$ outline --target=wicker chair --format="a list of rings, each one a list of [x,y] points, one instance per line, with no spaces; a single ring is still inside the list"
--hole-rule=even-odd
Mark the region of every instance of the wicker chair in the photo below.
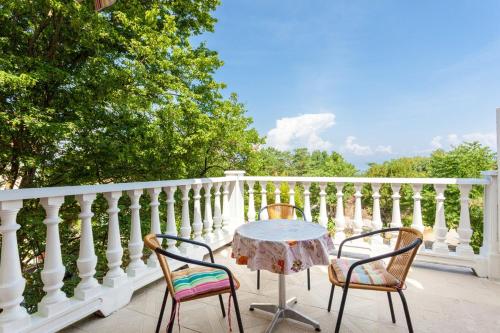
[[[271,204],[262,208],[259,212],[258,216],[258,220],[261,221],[261,213],[267,209],[268,216],[270,220],[275,219],[286,219],[290,220],[294,219],[294,212],[299,211],[302,216],[304,221],[306,221],[305,215],[302,209],[290,204],[280,203],[275,204]],[[310,271],[308,267],[307,272],[307,282],[308,290],[310,290]],[[257,289],[260,290],[260,270],[257,270]]]
[[[167,284],[157,325],[156,332],[158,333],[160,328],[169,292],[171,294],[172,300],[172,306],[170,320],[166,332],[171,333],[173,329],[176,312],[176,307],[178,303],[218,295],[223,317],[226,316],[221,294],[229,293],[233,299],[239,330],[242,333],[244,332],[236,294],[236,291],[239,287],[239,282],[228,268],[222,265],[215,264],[212,250],[208,245],[188,239],[162,234],[149,234],[144,237],[145,244],[148,248],[155,252],[159,261],[161,267]],[[203,280],[198,277],[204,273],[213,274],[217,274],[222,277],[224,284],[224,288],[207,288],[204,292],[200,292],[190,295],[184,293],[183,297],[180,297],[180,290],[175,291],[176,278],[180,278],[184,281],[197,281],[188,279],[193,274],[197,274],[198,280]],[[175,240],[192,244],[197,246],[201,246],[207,249],[211,260],[211,263],[188,258],[165,251],[158,242],[158,238]],[[189,264],[197,265],[202,267],[191,267],[172,272],[165,257],[180,261]],[[229,285],[224,281],[228,281]]]
[[[402,290],[404,289],[406,277],[419,247],[423,241],[423,237],[420,231],[410,228],[389,228],[371,232],[345,239],[339,246],[337,259],[332,260],[332,264],[329,267],[329,279],[332,284],[328,306],[328,312],[330,312],[334,293],[335,286],[339,286],[343,288],[343,294],[336,325],[335,332],[338,333],[340,328],[348,290],[350,288],[387,292],[392,321],[395,324],[395,318],[391,295],[391,292],[396,292],[400,295],[404,310],[409,332],[413,332],[412,325],[407,303]],[[349,261],[340,258],[342,249],[345,242],[385,232],[395,232],[399,232],[394,251],[389,253],[357,261]],[[391,258],[387,266],[381,261],[386,258]],[[365,271],[363,265],[368,265],[370,269]]]

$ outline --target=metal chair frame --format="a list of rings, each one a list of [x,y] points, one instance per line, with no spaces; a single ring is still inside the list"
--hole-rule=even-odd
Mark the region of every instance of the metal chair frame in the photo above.
[[[156,234],[157,238],[174,240],[188,243],[206,248],[209,254],[211,262],[207,262],[189,258],[169,252],[159,247],[154,249],[155,252],[169,258],[189,264],[212,268],[223,270],[228,276],[230,285],[231,295],[233,299],[234,308],[236,313],[237,320],[240,333],[244,332],[239,306],[237,298],[233,275],[231,271],[225,266],[215,263],[212,249],[206,244],[192,240],[164,234]],[[167,286],[163,300],[161,309],[156,329],[156,333],[159,332],[169,292],[168,286]],[[172,294],[172,301],[171,318],[175,318],[175,310],[177,303]],[[222,313],[224,318],[226,315],[223,300],[221,294],[218,294]],[[173,329],[174,320],[172,319],[167,329],[167,333],[171,333]]]
[[[342,286],[343,290],[342,299],[335,329],[335,333],[339,332],[348,291],[353,270],[358,266],[383,259],[393,257],[410,251],[420,246],[422,242],[422,238],[416,238],[413,242],[406,246],[394,251],[384,254],[361,260],[354,262],[350,267],[347,274],[344,285]],[[398,292],[402,302],[409,332],[413,333],[413,329],[407,303],[402,290],[402,286],[396,286],[392,290],[387,292],[392,322],[396,322],[391,295],[391,292]],[[366,233],[348,238],[344,240],[340,243],[337,255],[337,258],[340,258],[343,245],[347,242],[352,240],[366,237],[385,232],[393,232],[397,231],[401,232],[402,228],[387,228]],[[328,312],[330,312],[334,293],[335,284],[332,283],[328,306]],[[409,268],[413,259],[412,257],[408,267]],[[370,290],[377,290],[375,287]]]

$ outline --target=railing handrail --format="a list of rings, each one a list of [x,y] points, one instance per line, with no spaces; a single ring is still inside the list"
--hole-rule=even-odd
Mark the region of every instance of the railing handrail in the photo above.
[[[124,191],[167,187],[189,185],[211,183],[221,182],[229,180],[230,177],[214,177],[210,178],[198,178],[175,180],[169,180],[123,183],[97,184],[93,185],[67,186],[53,187],[31,188],[4,190],[0,190],[0,201],[8,201],[54,197],[88,194],[93,193],[104,193],[120,191]]]
[[[490,179],[486,178],[397,178],[365,177],[328,177],[306,176],[245,176],[241,179],[248,181],[285,182],[304,182],[327,183],[355,183],[359,184],[362,183],[385,184],[415,184],[458,185],[486,185],[490,184]]]

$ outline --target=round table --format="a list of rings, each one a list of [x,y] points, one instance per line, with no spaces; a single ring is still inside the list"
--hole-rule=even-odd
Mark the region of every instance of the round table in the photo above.
[[[250,304],[250,310],[257,309],[275,314],[266,332],[272,332],[275,326],[284,318],[288,318],[311,325],[319,332],[321,327],[318,322],[299,312],[292,307],[297,301],[296,297],[286,301],[286,291],[285,276],[294,273],[304,270],[315,265],[329,265],[329,254],[334,248],[333,243],[327,229],[315,223],[293,220],[270,220],[268,221],[257,221],[244,224],[235,230],[232,246],[233,250],[232,255],[236,260],[237,264],[247,265],[251,270],[266,270],[279,274],[279,304],[256,303]]]

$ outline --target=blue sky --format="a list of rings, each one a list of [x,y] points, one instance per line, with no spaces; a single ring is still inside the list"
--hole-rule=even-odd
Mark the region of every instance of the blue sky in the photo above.
[[[292,149],[300,146],[338,151],[362,169],[367,162],[384,160],[403,156],[425,155],[437,147],[447,148],[464,140],[479,140],[494,147],[495,108],[500,106],[500,1],[382,1],[318,1],[224,0],[215,14],[218,20],[215,33],[202,35],[210,48],[216,50],[225,64],[215,77],[228,84],[228,93],[234,91],[245,105],[258,131],[268,137],[268,144],[281,149]]]

